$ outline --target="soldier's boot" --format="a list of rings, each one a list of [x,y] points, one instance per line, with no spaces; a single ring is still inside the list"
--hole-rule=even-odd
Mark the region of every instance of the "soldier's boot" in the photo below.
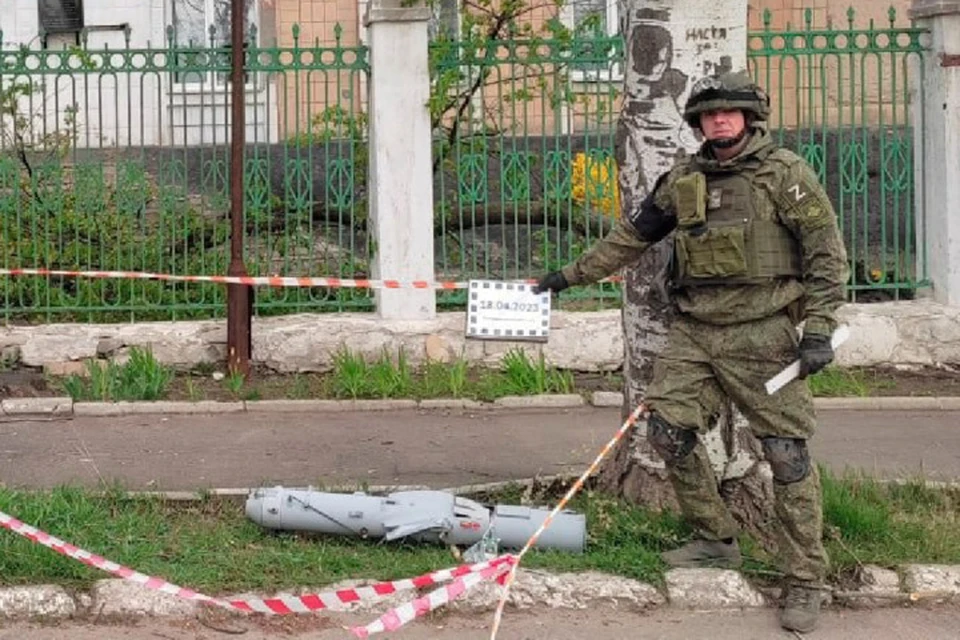
[[[784,573],[788,576],[783,608],[780,617],[781,627],[800,633],[809,633],[817,627],[823,595],[822,586],[827,563],[826,553],[822,545],[822,516],[820,479],[816,466],[810,461],[806,440],[775,437],[761,439],[766,459],[770,464],[774,479],[775,508],[779,549]]]
[[[737,526],[719,494],[717,484],[707,452],[695,430],[678,427],[670,424],[655,411],[649,416],[647,437],[652,447],[664,460],[671,483],[684,516],[688,520],[699,537],[676,550],[663,553],[661,557],[669,565],[680,568],[714,567],[723,568],[738,568],[741,563],[740,549],[736,541]]]
[[[737,541],[734,539],[730,541],[694,540],[675,550],[663,553],[661,557],[668,565],[678,568],[722,568],[735,569],[740,567],[742,559]]]
[[[780,619],[781,626],[786,629],[800,633],[809,633],[817,628],[822,598],[821,590],[813,586],[805,586],[801,584],[792,584],[788,586]]]

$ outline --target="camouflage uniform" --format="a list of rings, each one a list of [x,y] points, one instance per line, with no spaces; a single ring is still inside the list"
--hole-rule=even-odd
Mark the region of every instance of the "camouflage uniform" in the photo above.
[[[843,301],[848,269],[845,250],[832,205],[811,168],[797,154],[776,147],[765,127],[755,123],[766,115],[751,96],[744,98],[744,74],[733,74],[714,84],[741,82],[731,91],[720,91],[716,101],[700,100],[700,111],[712,108],[750,108],[750,140],[735,158],[719,162],[709,143],[662,175],[638,209],[621,218],[609,234],[553,278],[562,285],[541,284],[540,289],[586,284],[610,275],[635,261],[641,252],[672,234],[673,251],[672,290],[678,313],[668,333],[668,343],[657,360],[646,398],[650,410],[647,439],[664,459],[681,508],[701,540],[720,541],[735,538],[738,527],[722,500],[705,450],[696,433],[705,431],[727,397],[739,407],[757,436],[774,473],[775,505],[782,568],[791,582],[815,588],[823,583],[827,558],[821,542],[822,522],[820,479],[805,445],[816,429],[811,393],[803,380],[794,380],[773,396],[766,393],[764,383],[804,352],[795,327],[803,320],[805,338],[829,349],[829,339],[836,327],[835,311]],[[698,126],[699,112],[688,107],[688,115]],[[749,90],[764,93],[749,83]]]

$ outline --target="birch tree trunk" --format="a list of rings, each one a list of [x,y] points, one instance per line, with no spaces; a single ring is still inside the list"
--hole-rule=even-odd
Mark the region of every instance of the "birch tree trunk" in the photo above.
[[[690,86],[699,78],[721,69],[746,68],[747,0],[706,3],[701,0],[619,0],[620,28],[625,40],[624,97],[617,127],[616,148],[622,214],[636,207],[660,175],[670,169],[677,158],[697,150],[699,141],[681,117]],[[622,320],[625,347],[623,419],[642,401],[652,375],[653,360],[664,346],[672,312],[666,288],[666,275],[672,248],[672,235],[648,251],[637,264],[624,270]],[[732,405],[704,437],[722,493],[741,524],[768,547],[772,545],[765,525],[772,513],[772,487],[765,463],[759,463],[760,448],[741,414]],[[662,461],[646,441],[646,423],[641,423],[624,438],[599,472],[600,486],[630,501],[656,508],[677,506]]]

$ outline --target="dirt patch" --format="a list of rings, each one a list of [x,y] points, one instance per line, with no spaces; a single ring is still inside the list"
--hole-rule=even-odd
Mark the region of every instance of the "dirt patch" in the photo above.
[[[211,630],[225,635],[243,635],[252,629],[256,629],[268,637],[289,637],[336,628],[338,626],[332,618],[322,613],[318,613],[282,616],[269,616],[261,614],[240,615],[230,612],[211,609],[202,609],[195,618],[172,622],[171,626],[179,627],[184,633],[200,633]]]
[[[43,374],[37,371],[24,369],[22,370],[0,371],[0,398],[21,398],[54,396],[59,394],[51,383]]]
[[[869,390],[868,396],[925,396],[930,397],[943,396],[947,397],[960,396],[960,372],[939,368],[928,367],[915,370],[898,370],[891,368],[853,369],[850,374],[860,377]]]
[[[210,372],[178,372],[170,384],[165,398],[174,401],[217,401],[224,402],[245,400],[292,399],[339,399],[330,374],[307,373],[299,374],[279,374],[265,370],[256,370],[244,385],[232,384],[229,378],[215,379]],[[850,384],[813,385],[815,396],[933,396],[960,397],[960,372],[933,367],[905,370],[883,367],[844,370],[844,375],[850,378]],[[65,395],[62,378],[48,377],[38,370],[20,368],[0,372],[0,398],[47,397]],[[622,374],[618,372],[605,373],[573,373],[574,391],[586,395],[596,391],[611,391],[618,392],[622,390]],[[475,380],[480,376],[477,372],[472,372],[470,378]]]

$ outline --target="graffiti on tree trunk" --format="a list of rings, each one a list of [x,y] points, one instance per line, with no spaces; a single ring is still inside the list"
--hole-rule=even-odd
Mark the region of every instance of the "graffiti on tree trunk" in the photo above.
[[[619,0],[620,29],[626,44],[623,105],[617,122],[616,153],[622,215],[636,207],[658,178],[686,154],[694,153],[700,144],[698,136],[683,120],[683,106],[694,82],[703,76],[746,66],[746,2],[727,2],[707,10],[697,0]],[[664,346],[672,309],[667,283],[672,250],[671,236],[646,252],[636,265],[624,270],[624,302],[622,311],[625,346],[624,371],[625,413],[629,413],[642,398],[652,374],[653,361]],[[744,420],[737,414],[728,415],[733,428],[715,428],[703,436],[719,477],[745,473],[755,459],[742,449],[737,432]],[[645,428],[636,429],[628,446],[634,463],[654,473],[664,465],[645,441]],[[629,470],[614,471],[623,480]],[[613,465],[623,465],[623,456]]]

